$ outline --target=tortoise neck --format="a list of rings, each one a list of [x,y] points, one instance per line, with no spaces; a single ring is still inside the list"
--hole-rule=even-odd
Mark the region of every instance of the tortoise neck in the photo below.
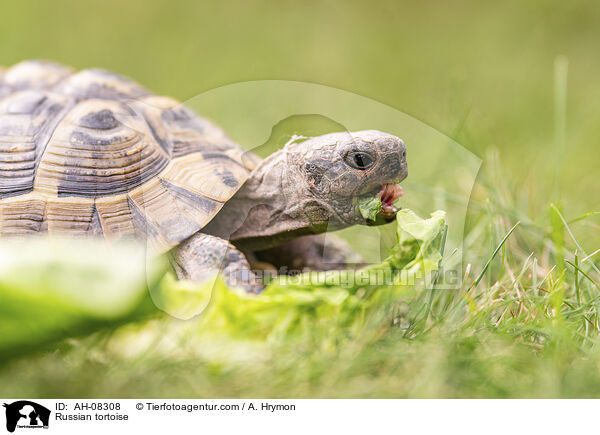
[[[284,149],[273,154],[259,164],[239,191],[226,203],[218,214],[202,231],[226,239],[243,249],[254,250],[266,249],[283,243],[302,235],[319,233],[325,231],[327,223],[315,223],[310,211],[315,209],[316,201],[310,198],[306,191],[298,180],[297,168],[289,166]]]

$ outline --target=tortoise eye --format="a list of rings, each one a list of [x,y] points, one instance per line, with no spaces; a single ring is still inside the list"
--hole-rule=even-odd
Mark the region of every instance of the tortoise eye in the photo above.
[[[365,170],[371,167],[375,163],[375,159],[369,154],[365,152],[352,152],[347,155],[345,159],[347,164],[356,169]]]

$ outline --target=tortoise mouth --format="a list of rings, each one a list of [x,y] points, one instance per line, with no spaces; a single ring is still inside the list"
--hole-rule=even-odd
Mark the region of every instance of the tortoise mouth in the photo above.
[[[395,220],[398,209],[394,205],[395,201],[404,195],[404,191],[402,187],[397,184],[384,184],[376,194],[375,196],[381,198],[381,209],[377,214],[376,221],[368,221],[367,224],[372,226],[385,224]]]
[[[368,218],[361,209],[361,214],[368,226],[376,226],[385,224],[395,220],[398,208],[394,206],[394,202],[404,195],[404,191],[402,187],[397,184],[383,184],[364,193],[360,196],[366,199],[371,198],[380,198],[381,204],[376,214],[371,214]]]
[[[382,208],[382,213],[387,214],[392,213],[396,214],[397,210],[394,206],[394,202],[398,199],[404,195],[404,190],[400,185],[396,184],[384,184],[375,196],[381,198]]]

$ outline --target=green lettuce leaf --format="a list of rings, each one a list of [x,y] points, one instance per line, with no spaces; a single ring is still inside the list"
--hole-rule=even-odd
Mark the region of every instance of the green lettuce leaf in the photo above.
[[[396,300],[408,290],[417,288],[438,268],[445,227],[445,214],[437,211],[428,219],[422,219],[408,209],[397,213],[398,242],[385,261],[364,269],[301,274],[295,277],[279,277],[273,280],[261,295],[252,295],[228,286],[217,276],[209,282],[202,284],[176,280],[168,268],[164,258],[147,259],[142,245],[121,245],[111,248],[88,241],[61,241],[41,239],[21,244],[0,244],[0,360],[39,349],[58,340],[90,333],[102,327],[110,327],[150,317],[156,317],[165,312],[178,319],[191,320],[183,323],[197,335],[213,338],[270,342],[310,336],[319,330],[325,341],[348,334],[357,334],[372,315]]]
[[[0,359],[17,356],[21,353],[38,349],[43,344],[66,337],[78,336],[96,330],[100,327],[123,322],[143,307],[147,312],[151,312],[147,296],[147,287],[155,285],[167,269],[163,258],[146,259],[144,247],[137,244],[120,244],[112,247],[100,242],[88,240],[68,240],[39,238],[22,242],[4,240],[0,245]]]
[[[368,197],[364,198],[359,198],[358,203],[358,208],[361,214],[366,221],[371,222],[375,222],[377,219],[377,214],[381,211],[382,207],[381,198],[377,197]]]
[[[423,285],[438,268],[445,231],[445,213],[440,211],[433,213],[429,219],[421,219],[411,210],[402,210],[397,214],[398,242],[387,259],[380,263],[364,269],[305,273],[294,277],[284,276],[274,279],[259,296],[246,294],[242,291],[229,288],[219,279],[203,286],[178,281],[167,275],[156,291],[161,292],[162,309],[176,317],[188,319],[198,315],[197,330],[212,336],[219,335],[229,337],[272,341],[314,333],[315,329],[322,328],[325,336],[339,330],[360,330],[369,315],[397,300],[407,291]]]

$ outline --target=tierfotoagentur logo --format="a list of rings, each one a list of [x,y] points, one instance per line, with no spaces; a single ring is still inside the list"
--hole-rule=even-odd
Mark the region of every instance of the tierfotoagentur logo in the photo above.
[[[6,428],[10,433],[14,432],[16,428],[23,429],[35,429],[40,428],[47,429],[49,425],[49,420],[51,411],[45,407],[32,401],[21,400],[8,404],[4,404],[6,416]]]

